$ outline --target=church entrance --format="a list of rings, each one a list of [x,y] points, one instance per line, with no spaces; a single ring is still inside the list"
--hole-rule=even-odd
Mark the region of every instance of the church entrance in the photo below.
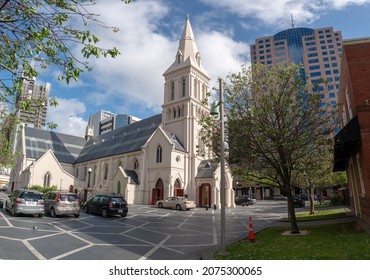
[[[174,196],[184,196],[184,189],[181,188],[181,185],[179,179],[176,179],[174,186]]]
[[[156,187],[152,189],[152,195],[151,204],[154,205],[158,200],[162,200],[163,198],[163,192],[164,188],[163,181],[160,179],[159,178],[156,184]]]
[[[211,203],[211,186],[208,184],[202,184],[199,188],[199,201],[198,206],[201,207],[210,207]]]

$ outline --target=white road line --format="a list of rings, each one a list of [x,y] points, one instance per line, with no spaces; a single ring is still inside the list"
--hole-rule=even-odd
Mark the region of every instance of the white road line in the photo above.
[[[157,245],[145,254],[145,255],[138,259],[141,260],[145,260],[149,257],[156,251],[163,246],[161,245],[163,244],[170,238],[172,237],[170,235],[168,236]]]
[[[9,225],[7,226],[13,227],[13,226],[10,222],[8,218],[1,212],[0,211],[0,215],[3,217],[4,221]]]
[[[26,247],[28,249],[38,258],[36,259],[42,260],[46,260],[46,258],[31,245],[27,240],[23,240],[22,242]]]

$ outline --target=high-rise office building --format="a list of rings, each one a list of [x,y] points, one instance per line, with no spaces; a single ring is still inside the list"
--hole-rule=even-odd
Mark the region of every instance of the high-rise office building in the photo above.
[[[125,114],[118,114],[110,112],[111,111],[100,110],[92,115],[91,118],[93,133],[94,136],[100,135],[113,130],[124,126],[130,124],[134,123],[141,120],[139,118]]]
[[[20,99],[23,101],[29,100],[30,106],[27,110],[21,109],[18,110],[18,114],[19,120],[27,126],[36,128],[45,129],[46,123],[47,112],[49,95],[50,95],[50,82],[43,85],[36,84],[36,79],[29,81],[23,80],[23,87]]]
[[[255,44],[251,45],[251,63],[261,63],[267,65],[275,65],[278,63],[284,63],[288,64],[292,63],[299,64],[303,64],[302,72],[302,76],[307,78],[307,80],[313,84],[319,83],[323,79],[329,82],[329,91],[325,93],[320,92],[322,101],[321,106],[326,108],[327,104],[333,105],[337,105],[337,96],[339,91],[340,61],[342,50],[342,36],[340,31],[334,31],[332,27],[315,29],[305,28],[293,28],[282,31],[274,35],[256,39]]]

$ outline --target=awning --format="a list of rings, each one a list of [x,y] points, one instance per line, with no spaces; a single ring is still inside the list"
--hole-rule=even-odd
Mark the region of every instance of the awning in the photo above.
[[[345,127],[344,126],[340,132],[335,136],[334,141],[334,164],[333,171],[344,171],[345,169],[346,163],[350,158],[352,154],[352,147],[357,144],[361,142],[361,137],[359,124],[357,115],[349,121]]]

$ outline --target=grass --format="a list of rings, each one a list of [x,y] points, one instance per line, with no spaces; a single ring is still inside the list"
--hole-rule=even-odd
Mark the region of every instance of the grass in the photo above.
[[[307,235],[282,235],[282,233],[290,230],[290,223],[285,227],[270,227],[254,235],[256,242],[252,243],[247,239],[245,239],[226,247],[227,256],[221,255],[217,252],[214,253],[214,259],[243,260],[370,260],[370,235],[365,231],[355,222],[326,225],[317,225],[313,226],[301,224],[298,226],[301,232],[307,231]],[[301,212],[297,214],[299,220],[312,219],[320,219],[331,218],[346,215],[346,209],[322,209],[318,211],[316,210],[314,215],[309,215],[309,212]]]
[[[326,209],[318,208],[320,209],[315,208],[314,214],[310,215],[310,211],[298,212],[296,214],[297,221],[312,220],[329,219],[333,218],[337,218],[346,217],[348,212],[349,211],[345,208],[331,209]]]

